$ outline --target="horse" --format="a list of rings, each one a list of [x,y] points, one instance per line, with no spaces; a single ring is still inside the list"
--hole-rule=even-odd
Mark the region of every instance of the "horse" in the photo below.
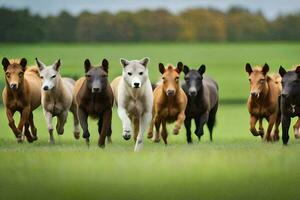
[[[111,86],[113,90],[115,102],[118,107],[118,115],[122,121],[123,127],[123,137],[125,140],[129,140],[131,136],[132,129],[130,124],[133,124],[135,145],[134,151],[139,151],[142,149],[143,141],[143,135],[152,118],[153,96],[152,86],[149,79],[148,72],[147,64],[149,63],[149,58],[144,58],[140,60],[134,60],[130,61],[121,58],[120,60],[123,68],[122,76],[117,77],[112,81]]]
[[[70,78],[61,77],[59,71],[61,64],[60,60],[58,60],[48,67],[42,62],[36,58],[36,62],[38,66],[40,73],[40,78],[42,79],[42,83],[41,92],[42,96],[41,103],[43,108],[44,114],[47,124],[48,130],[50,137],[50,143],[54,144],[55,142],[53,135],[53,128],[52,121],[53,117],[57,116],[57,121],[56,130],[59,135],[62,135],[64,132],[64,126],[67,120],[68,110],[72,112],[74,120],[74,128],[73,133],[75,138],[79,139],[80,132],[79,127],[79,123],[77,115],[77,107],[75,101],[73,90],[74,90],[75,81]]]
[[[289,127],[291,122],[291,118],[295,117],[299,117],[298,118],[297,122],[293,125],[294,130],[294,134],[296,139],[300,138],[300,134],[299,130],[300,126],[300,66],[297,66],[294,70],[288,71],[286,71],[281,65],[279,69],[279,74],[281,75],[282,79],[282,86],[283,88],[281,94],[281,108],[282,130],[282,140],[284,145],[288,145],[289,136],[288,131],[289,133]]]
[[[24,127],[24,134],[28,142],[31,143],[37,139],[37,130],[34,124],[33,115],[33,111],[38,108],[41,102],[41,93],[40,89],[41,85],[41,81],[39,77],[39,73],[37,68],[33,67],[27,68],[27,61],[24,57],[20,60],[8,60],[5,56],[2,61],[3,68],[5,73],[5,78],[6,84],[2,94],[3,102],[6,109],[6,113],[9,123],[9,125],[13,132],[16,138],[19,143],[23,142],[24,138],[22,134]],[[19,124],[17,129],[13,116],[15,112],[19,112],[21,117]],[[29,130],[30,125],[31,134]]]
[[[184,65],[183,71],[185,75],[184,78],[185,82],[181,85],[184,91],[188,98],[187,106],[185,112],[186,117],[184,123],[186,130],[187,142],[190,143],[192,142],[191,133],[191,123],[192,119],[194,119],[196,127],[195,133],[199,140],[204,133],[203,127],[206,123],[209,130],[210,136],[210,141],[213,141],[212,135],[214,126],[215,126],[216,115],[218,108],[219,97],[218,90],[218,85],[215,80],[209,77],[203,75],[206,69],[205,65],[201,65],[198,70],[190,70],[188,66]]]
[[[148,138],[152,138],[154,142],[160,142],[160,133],[162,137],[165,144],[167,144],[167,139],[168,133],[166,127],[166,123],[171,123],[176,121],[175,126],[173,130],[173,134],[177,135],[185,119],[185,111],[187,104],[187,98],[179,83],[179,76],[183,68],[183,62],[178,62],[176,69],[170,64],[165,68],[163,64],[159,62],[159,70],[162,75],[162,84],[158,85],[154,90],[153,95],[154,95],[153,106],[152,119],[148,133]],[[153,128],[155,124],[156,132],[153,137]],[[159,132],[160,126],[162,124],[162,129],[161,133]]]
[[[281,121],[280,116],[280,105],[279,100],[281,89],[281,78],[278,74],[274,74],[269,77],[267,74],[269,70],[269,66],[266,62],[263,67],[256,66],[253,70],[251,66],[248,62],[245,66],[245,69],[249,76],[250,88],[250,95],[248,99],[247,105],[250,116],[250,132],[255,136],[261,136],[263,139],[263,141],[279,141],[279,126]],[[263,121],[264,117],[268,122],[268,127],[266,135],[263,128]],[[256,125],[257,121],[259,121],[259,129],[257,132]],[[272,136],[271,133],[275,123],[274,133]]]
[[[74,90],[75,94],[75,98],[77,107],[78,116],[81,126],[83,130],[83,138],[85,138],[88,145],[89,145],[89,141],[90,133],[88,129],[88,124],[87,120],[89,116],[94,119],[98,119],[98,131],[99,135],[98,144],[99,147],[104,148],[106,136],[108,137],[108,141],[111,142],[111,136],[112,132],[111,127],[112,114],[112,110],[114,99],[113,93],[110,85],[108,81],[108,70],[109,64],[107,60],[103,59],[101,66],[92,66],[89,59],[84,60],[85,76],[76,81]]]

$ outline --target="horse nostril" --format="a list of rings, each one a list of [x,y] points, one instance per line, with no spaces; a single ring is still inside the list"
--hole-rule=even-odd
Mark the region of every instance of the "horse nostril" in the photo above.
[[[101,88],[93,88],[93,91],[98,92],[100,89]]]
[[[139,83],[134,83],[134,87],[137,88],[139,87]]]
[[[167,90],[167,96],[172,96],[176,93],[175,92],[174,90]]]
[[[196,96],[197,92],[195,91],[190,91],[190,95],[192,96]]]
[[[14,83],[10,85],[11,89],[16,89],[17,88],[17,84]]]
[[[257,93],[256,92],[252,92],[250,93],[252,97],[253,97],[257,96]]]
[[[49,90],[49,87],[48,86],[44,86],[43,88],[45,91]]]

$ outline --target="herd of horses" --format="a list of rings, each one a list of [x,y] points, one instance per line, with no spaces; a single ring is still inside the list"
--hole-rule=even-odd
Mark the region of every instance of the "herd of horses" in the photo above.
[[[4,57],[2,63],[5,74],[6,85],[2,94],[9,125],[19,143],[23,142],[25,138],[31,143],[37,139],[37,130],[34,124],[33,111],[41,105],[43,110],[49,134],[49,143],[56,143],[53,134],[54,129],[52,122],[53,117],[57,117],[56,132],[61,135],[64,133],[64,128],[69,112],[73,113],[74,125],[73,133],[75,139],[80,139],[80,125],[82,130],[82,136],[89,145],[90,133],[88,127],[88,116],[98,120],[99,146],[104,147],[106,142],[111,143],[112,127],[112,109],[115,104],[123,127],[122,137],[126,140],[130,140],[132,133],[135,144],[134,151],[140,151],[143,146],[144,133],[149,126],[147,137],[155,142],[159,142],[161,137],[165,144],[169,144],[167,140],[168,132],[166,124],[175,122],[173,134],[177,135],[183,123],[186,129],[187,142],[192,143],[191,124],[193,119],[195,123],[195,134],[199,140],[204,133],[203,126],[207,124],[211,142],[219,103],[218,85],[214,79],[204,75],[206,68],[203,64],[197,69],[191,69],[179,61],[175,67],[169,63],[166,67],[163,63],[159,63],[158,67],[162,79],[156,84],[151,84],[148,73],[149,58],[144,58],[140,60],[128,60],[121,58],[122,75],[115,78],[110,84],[108,80],[109,62],[103,58],[101,65],[92,65],[89,59],[84,60],[84,76],[75,81],[71,78],[61,77],[59,70],[61,66],[60,60],[55,61],[52,65],[47,66],[43,62],[36,58],[36,66],[27,67],[27,60],[23,58],[19,60],[10,60]],[[289,128],[292,117],[300,116],[300,65],[287,72],[282,66],[278,74],[268,75],[269,68],[268,64],[252,68],[248,62],[244,68],[249,75],[250,87],[250,93],[247,104],[250,115],[250,132],[255,136],[261,136],[266,142],[279,140],[279,126],[282,122],[282,138],[283,144],[287,144],[289,139]],[[300,117],[294,127],[295,138],[300,138]],[[13,117],[15,112],[20,112],[20,121],[17,128]],[[268,127],[265,133],[263,126],[263,119],[268,120]],[[184,80],[180,81],[180,73],[184,72]],[[260,123],[257,131],[256,127],[258,121]]]

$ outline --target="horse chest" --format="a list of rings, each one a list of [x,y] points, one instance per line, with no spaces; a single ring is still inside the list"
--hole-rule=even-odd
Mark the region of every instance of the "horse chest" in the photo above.
[[[268,108],[264,107],[266,106],[259,105],[255,105],[257,106],[253,106],[251,110],[251,114],[258,116],[263,117],[269,116],[271,113]]]
[[[127,112],[132,115],[136,115],[138,116],[142,114],[143,110],[143,103],[139,100],[132,100],[128,101],[126,108],[127,106]]]
[[[61,104],[63,103],[55,102],[53,100],[53,102],[46,105],[46,110],[47,110],[53,114],[53,115],[57,115],[61,114],[64,109],[63,105]]]
[[[175,107],[170,106],[168,107],[168,106],[162,109],[160,114],[161,116],[162,117],[166,119],[168,120],[166,121],[174,121],[177,117],[179,113],[179,109]]]

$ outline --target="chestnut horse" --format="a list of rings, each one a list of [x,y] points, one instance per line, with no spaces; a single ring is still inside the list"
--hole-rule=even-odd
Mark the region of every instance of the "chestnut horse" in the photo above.
[[[88,128],[88,115],[95,119],[98,118],[98,130],[99,136],[98,143],[99,147],[105,147],[105,140],[107,135],[110,142],[111,132],[112,109],[114,98],[113,93],[107,78],[108,74],[108,68],[109,62],[105,59],[102,60],[102,66],[92,66],[89,60],[87,58],[84,63],[85,71],[85,77],[80,78],[75,85],[75,98],[78,112],[78,116],[81,126],[83,130],[83,136],[86,140],[87,144],[89,144],[89,140],[90,134]]]
[[[182,62],[178,62],[176,69],[170,64],[166,69],[163,64],[159,62],[159,70],[162,75],[162,79],[163,83],[157,86],[154,91],[153,117],[150,126],[148,133],[148,138],[152,138],[154,142],[160,142],[160,133],[162,137],[165,144],[167,144],[167,137],[168,135],[166,127],[166,122],[170,123],[176,121],[175,126],[173,130],[173,134],[177,135],[185,119],[185,111],[187,104],[187,98],[179,83],[179,75],[183,68]],[[154,138],[153,137],[153,127],[155,124],[156,132]],[[162,124],[162,129],[161,133],[159,132],[160,126]]]
[[[253,69],[248,62],[245,67],[246,72],[248,72],[250,84],[250,94],[247,105],[250,115],[250,129],[251,133],[255,136],[261,136],[264,141],[279,141],[279,126],[281,121],[280,116],[280,110],[279,99],[281,91],[281,79],[279,75],[275,74],[271,76],[267,75],[269,68],[268,64],[266,64],[262,67],[257,67]],[[263,118],[266,118],[269,124],[266,134],[264,134],[263,124],[262,122]],[[254,127],[259,120],[259,131]],[[274,125],[275,124],[274,134],[271,137],[271,133]]]
[[[33,67],[26,69],[27,61],[24,57],[20,60],[9,60],[4,57],[2,61],[3,68],[5,72],[5,77],[6,85],[3,91],[2,95],[4,104],[6,108],[6,113],[9,123],[9,125],[15,135],[18,142],[23,142],[23,127],[25,126],[24,130],[24,134],[30,143],[37,139],[37,130],[34,124],[33,117],[33,111],[40,105],[41,101],[41,93],[40,89],[41,85],[41,81],[39,77],[39,73],[37,68]],[[16,126],[13,117],[15,112],[19,111],[21,116],[18,128]],[[31,129],[31,134],[29,129],[29,125]]]

